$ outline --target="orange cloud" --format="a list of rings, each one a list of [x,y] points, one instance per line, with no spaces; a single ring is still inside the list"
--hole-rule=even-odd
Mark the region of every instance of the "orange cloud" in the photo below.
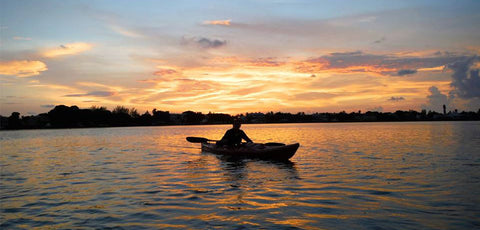
[[[231,24],[231,20],[229,19],[227,20],[221,20],[205,21],[202,23],[205,25],[215,25],[230,26]]]
[[[416,73],[419,71],[438,71],[446,65],[465,58],[467,56],[461,55],[454,55],[450,53],[437,52],[432,54],[431,52],[418,52],[411,56],[404,54],[389,55],[373,54],[369,54],[359,51],[355,52],[333,53],[319,57],[293,63],[295,71],[302,73],[317,73],[326,71],[340,73],[359,73],[366,72],[380,75],[395,76],[402,76]],[[417,56],[425,53],[431,53],[432,56]]]
[[[169,75],[179,73],[176,70],[172,69],[161,69],[159,70],[154,72],[154,75],[161,76]]]
[[[74,55],[91,49],[93,45],[92,44],[79,42],[80,43],[73,43],[62,45],[56,48],[50,49],[46,51],[45,51],[43,55],[50,58],[67,55]]]
[[[48,69],[46,65],[46,64],[40,61],[33,61],[24,60],[20,61],[16,61],[0,62],[0,75],[11,75],[21,77],[28,77],[38,75],[43,71],[49,70]]]
[[[442,69],[445,64],[461,60],[464,56],[429,51],[427,56],[421,56],[421,52],[413,54],[375,54],[358,52],[332,53],[315,57],[264,57],[226,56],[202,57],[202,65],[184,65],[166,60],[152,59],[148,61],[156,67],[149,73],[153,79],[137,80],[140,84],[139,88],[118,91],[113,91],[107,88],[86,88],[75,92],[88,92],[84,94],[73,94],[69,92],[63,95],[88,97],[101,96],[103,102],[119,103],[141,105],[145,108],[160,108],[174,112],[180,112],[186,109],[205,112],[211,111],[232,113],[251,111],[264,111],[276,110],[296,112],[301,111],[309,111],[364,110],[370,108],[372,104],[378,105],[388,111],[398,109],[414,109],[425,100],[425,93],[433,84],[446,92],[450,89],[450,81],[446,80],[449,74]],[[108,92],[119,92],[111,96]],[[77,97],[66,97],[73,100]]]
[[[296,62],[294,65],[295,72],[296,71],[302,73],[316,73],[327,70],[329,64],[328,60],[324,59],[323,60],[315,62]]]

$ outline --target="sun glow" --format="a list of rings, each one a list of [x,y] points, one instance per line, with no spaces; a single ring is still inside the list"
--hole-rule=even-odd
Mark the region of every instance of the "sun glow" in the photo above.
[[[47,107],[39,105],[67,104],[81,107],[106,106],[110,109],[119,105],[134,107],[143,111],[155,108],[175,112],[184,111],[242,113],[255,111],[318,112],[336,112],[344,110],[381,110],[441,108],[444,103],[461,110],[477,111],[480,104],[475,70],[480,68],[479,43],[478,17],[471,9],[478,8],[475,4],[462,2],[453,10],[441,1],[420,6],[414,2],[402,3],[409,8],[391,4],[386,9],[372,4],[368,11],[346,7],[349,3],[325,4],[320,1],[308,1],[293,7],[289,1],[279,4],[274,1],[266,1],[238,4],[228,1],[213,4],[195,3],[195,7],[182,1],[166,5],[160,1],[141,4],[126,2],[107,9],[104,3],[90,2],[87,10],[71,2],[55,6],[57,10],[49,14],[30,14],[45,9],[47,4],[36,3],[21,5],[15,1],[6,0],[0,9],[5,17],[0,28],[2,33],[0,65],[0,82],[2,86],[0,98],[0,114],[7,115],[15,111],[34,114],[44,112]],[[412,8],[422,13],[412,14]],[[312,15],[311,8],[319,11]]]

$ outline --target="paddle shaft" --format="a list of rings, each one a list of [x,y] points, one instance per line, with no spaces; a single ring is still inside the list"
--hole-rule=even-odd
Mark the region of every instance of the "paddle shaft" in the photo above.
[[[187,137],[186,140],[193,143],[198,143],[211,142],[215,142],[219,140],[211,140],[206,138],[200,137]]]
[[[212,142],[216,142],[219,140],[211,140],[206,138],[200,137],[187,137],[186,140],[192,143],[201,143]],[[269,143],[265,143],[265,145],[274,146],[282,146],[286,144],[280,143],[271,142]],[[261,144],[260,142],[259,144]]]

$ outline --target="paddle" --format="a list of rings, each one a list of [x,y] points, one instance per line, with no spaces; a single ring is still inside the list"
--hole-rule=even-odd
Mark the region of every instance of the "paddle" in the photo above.
[[[187,137],[186,140],[193,143],[203,143],[211,141],[211,142],[216,141],[218,140],[211,140],[206,138],[200,137]]]
[[[198,143],[215,142],[219,140],[211,140],[206,138],[200,137],[187,137],[186,140],[192,143]],[[282,143],[270,142],[269,143],[265,143],[264,145],[269,146],[283,146],[286,144]],[[260,142],[259,144],[261,144]]]

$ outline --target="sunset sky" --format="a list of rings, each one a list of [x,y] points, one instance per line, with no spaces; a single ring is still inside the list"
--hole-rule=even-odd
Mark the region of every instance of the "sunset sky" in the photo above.
[[[175,113],[186,111],[237,113],[278,111],[291,112],[387,111],[424,109],[440,111],[443,104],[449,109],[476,111],[480,108],[480,1],[406,1],[308,1],[304,0],[178,1],[124,1],[114,0],[92,1],[48,1],[0,0],[0,114],[6,116],[17,110],[23,115],[45,113],[58,104],[75,105],[80,107],[105,106],[110,110],[119,105],[135,108],[141,113],[154,108]]]

